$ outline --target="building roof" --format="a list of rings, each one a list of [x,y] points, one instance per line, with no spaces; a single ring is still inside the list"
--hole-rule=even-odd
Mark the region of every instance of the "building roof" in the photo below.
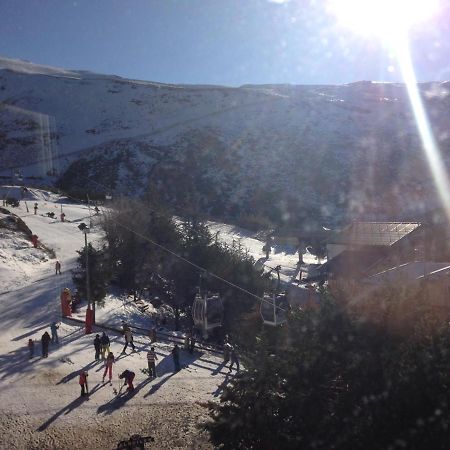
[[[367,246],[380,246],[387,247],[391,246],[421,226],[421,223],[407,222],[355,222],[342,229],[330,243],[337,244],[341,244]]]
[[[373,284],[379,284],[397,282],[418,280],[439,274],[448,273],[450,267],[450,263],[446,262],[414,261],[412,261],[380,272],[371,276],[366,279],[367,282]]]

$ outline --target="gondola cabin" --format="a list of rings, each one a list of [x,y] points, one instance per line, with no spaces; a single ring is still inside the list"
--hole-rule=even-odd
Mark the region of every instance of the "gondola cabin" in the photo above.
[[[192,315],[195,326],[202,330],[204,337],[207,338],[209,331],[222,325],[223,313],[223,303],[221,297],[217,294],[206,294],[202,295],[198,293],[195,298],[192,309]]]
[[[289,308],[289,304],[286,297],[286,293],[280,293],[275,295],[264,294],[264,301],[261,301],[260,311],[264,324],[273,326],[277,326],[281,325],[287,321],[287,315]]]

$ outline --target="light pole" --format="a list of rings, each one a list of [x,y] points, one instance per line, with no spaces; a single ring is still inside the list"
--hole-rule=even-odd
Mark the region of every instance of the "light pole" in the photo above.
[[[88,246],[87,235],[90,231],[90,229],[85,223],[81,223],[78,227],[84,234],[85,238],[85,255],[86,263],[85,261],[86,269],[86,293],[88,304],[88,309],[92,308],[91,307],[90,285],[89,268]],[[92,302],[92,307],[94,322],[95,324],[95,302],[96,301]]]

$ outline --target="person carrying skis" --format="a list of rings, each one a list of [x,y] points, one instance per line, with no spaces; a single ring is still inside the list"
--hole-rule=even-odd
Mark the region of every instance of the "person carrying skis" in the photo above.
[[[59,344],[59,341],[57,331],[59,328],[59,326],[55,323],[57,322],[52,322],[50,326],[51,332],[51,341],[52,345],[54,343]]]
[[[176,343],[174,347],[172,350],[172,354],[174,365],[174,372],[178,372],[180,369],[179,353],[180,354],[179,348],[177,344]]]
[[[95,352],[95,359],[97,362],[100,358],[101,344],[101,340],[99,334],[96,334],[96,336],[93,343],[94,344]]]
[[[104,382],[108,371],[109,371],[109,381],[111,384],[112,378],[112,369],[114,362],[115,364],[115,359],[113,353],[111,352],[110,351],[106,360],[104,374],[103,372],[103,377],[102,381]]]
[[[34,354],[34,343],[33,339],[30,338],[28,341],[29,357],[29,359],[33,358]]]
[[[125,345],[122,351],[122,354],[124,354],[126,349],[130,344],[133,349],[133,351],[136,351],[135,346],[133,342],[133,336],[131,331],[130,328],[126,328],[128,329],[124,329]]]
[[[82,397],[88,395],[89,395],[88,386],[88,382],[87,380],[88,374],[89,373],[83,370],[82,370],[79,377],[79,383],[81,387],[81,392],[80,396]]]
[[[127,382],[128,386],[127,391],[129,392],[134,390],[133,381],[135,377],[135,373],[131,371],[127,370],[126,370],[120,374],[119,377],[120,379],[124,379],[124,386]]]
[[[240,366],[236,351],[235,347],[232,347],[230,353],[230,360],[231,362],[229,368],[229,372],[231,372],[233,366],[235,362],[236,364],[236,371],[239,372],[240,368]]]
[[[103,332],[101,338],[100,337],[101,345],[101,350],[102,360],[106,359],[106,355],[109,355],[110,351],[110,340],[106,332]]]
[[[55,274],[61,274],[61,264],[59,260],[57,260],[55,264]]]
[[[156,371],[156,361],[158,358],[154,349],[154,347],[150,347],[152,348],[147,352],[148,371],[149,377],[157,378]]]
[[[41,338],[42,353],[42,357],[44,358],[48,357],[48,349],[51,338],[48,332],[46,330],[45,332]]]

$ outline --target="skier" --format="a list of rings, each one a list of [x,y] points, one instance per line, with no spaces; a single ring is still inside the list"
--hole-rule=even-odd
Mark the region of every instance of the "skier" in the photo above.
[[[112,368],[115,361],[115,360],[114,356],[112,352],[109,352],[107,359],[106,358],[105,368],[102,381],[104,382],[108,371],[109,371],[109,381],[111,384],[112,376]]]
[[[178,345],[176,343],[174,347],[172,350],[172,354],[174,365],[174,372],[178,372],[180,370],[180,366],[179,355],[180,354]]]
[[[63,222],[65,221],[65,214],[63,211],[60,215],[60,219],[62,223]]]
[[[52,345],[54,343],[59,344],[59,341],[57,331],[59,328],[59,326],[55,323],[57,322],[52,322],[50,326],[51,332],[51,341]]]
[[[30,338],[28,341],[29,357],[30,359],[33,358],[34,354],[34,343],[33,339]]]
[[[42,353],[42,357],[44,358],[48,357],[48,351],[49,343],[51,340],[51,338],[48,332],[46,330],[45,332],[41,337]]]
[[[101,340],[99,334],[96,334],[96,336],[93,343],[94,343],[95,353],[95,359],[97,362],[100,358],[101,344]]]
[[[103,332],[101,338],[100,337],[101,344],[101,348],[102,360],[106,359],[106,355],[109,355],[110,351],[110,340],[106,332]]]
[[[94,209],[95,210],[95,214],[98,215],[100,211],[98,207],[96,205]]]
[[[34,206],[34,213],[36,216],[38,208],[38,203],[35,203]]]
[[[239,372],[240,368],[240,366],[236,351],[235,347],[232,347],[231,349],[230,356],[230,360],[231,362],[229,368],[229,372],[231,372],[233,366],[235,362],[236,364],[236,371]]]
[[[134,346],[133,340],[133,336],[131,331],[130,328],[126,328],[128,329],[124,329],[125,343],[125,345],[122,351],[122,354],[124,354],[126,349],[130,344],[133,349],[133,351],[136,351],[135,344]]]
[[[59,260],[57,260],[55,264],[55,274],[61,274],[61,264]]]
[[[156,361],[158,358],[154,349],[154,347],[150,347],[152,348],[147,352],[147,354],[148,367],[149,377],[157,378],[156,371]]]
[[[82,370],[79,377],[79,383],[81,387],[81,392],[80,396],[82,397],[88,395],[89,395],[88,386],[88,382],[87,380],[88,374],[89,373]]]
[[[120,379],[124,379],[124,386],[127,382],[128,386],[127,391],[129,392],[134,390],[133,382],[135,375],[135,373],[131,371],[127,370],[126,370],[120,374],[119,377]]]

